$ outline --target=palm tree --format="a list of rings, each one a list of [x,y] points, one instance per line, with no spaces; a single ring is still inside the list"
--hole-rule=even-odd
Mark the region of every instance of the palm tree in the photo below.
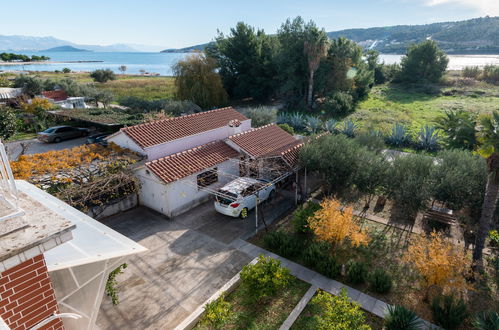
[[[304,51],[307,57],[308,63],[309,75],[309,79],[307,99],[307,104],[311,109],[313,101],[313,91],[314,75],[320,64],[321,59],[326,56],[329,44],[329,40],[327,35],[324,29],[320,30],[314,25],[311,25],[308,29],[306,33],[304,45]]]
[[[479,221],[479,227],[476,240],[475,248],[473,252],[473,259],[478,267],[482,268],[482,256],[486,238],[491,226],[496,208],[499,191],[499,112],[495,111],[492,116],[484,118],[481,122],[482,126],[480,133],[480,141],[482,145],[479,151],[481,155],[487,157],[487,161],[489,173],[488,175],[485,194],[481,214]]]

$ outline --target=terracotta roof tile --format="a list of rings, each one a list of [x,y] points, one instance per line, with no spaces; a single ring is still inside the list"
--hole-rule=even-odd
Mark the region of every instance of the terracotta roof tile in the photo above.
[[[68,97],[67,93],[63,90],[57,90],[55,91],[46,91],[42,92],[42,95],[47,98],[51,99],[57,102],[58,101],[62,101],[67,99]]]
[[[146,163],[146,167],[165,182],[170,183],[228,160],[228,159],[237,157],[239,153],[230,147],[223,141],[217,141],[205,145],[159,159]]]
[[[278,152],[288,149],[300,142],[300,141],[279,127],[273,124],[261,127],[229,137],[230,140],[236,144],[251,156],[256,158],[269,155],[272,156],[277,155]]]
[[[144,148],[171,141],[228,125],[230,121],[236,120],[240,121],[249,120],[245,116],[235,110],[231,107],[228,107],[219,109],[198,113],[141,124],[120,129],[141,147]]]

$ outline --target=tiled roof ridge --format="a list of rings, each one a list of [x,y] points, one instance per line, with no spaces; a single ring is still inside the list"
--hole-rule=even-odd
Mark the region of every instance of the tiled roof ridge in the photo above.
[[[206,114],[224,110],[231,109],[236,110],[232,107],[230,106],[228,107],[218,108],[213,110],[203,111],[191,114],[169,118],[160,119],[155,121],[148,122],[126,127],[121,128],[121,131],[125,131],[133,127],[135,128],[139,127],[143,127],[150,126],[154,124],[165,122],[178,120],[192,117]]]
[[[189,153],[200,150],[221,142],[230,147],[230,146],[226,144],[223,140],[216,140],[218,141],[214,141],[195,147],[182,151],[169,155],[163,157],[158,159],[156,159],[146,163],[145,165],[156,163],[162,161],[173,158],[178,157],[181,155]]]
[[[302,142],[297,144],[296,144],[284,150],[280,153],[280,155],[284,155],[284,154],[289,152],[295,149],[302,148],[300,147],[304,146],[304,142]]]
[[[255,128],[252,129],[244,132],[239,133],[229,136],[229,139],[243,135],[251,133],[265,128],[270,126],[274,126],[279,127],[276,124],[272,123],[270,124],[269,124]]]

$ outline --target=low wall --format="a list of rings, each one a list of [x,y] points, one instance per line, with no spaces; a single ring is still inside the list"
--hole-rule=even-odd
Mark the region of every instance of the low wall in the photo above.
[[[101,206],[96,206],[90,209],[86,214],[91,217],[97,220],[123,212],[133,208],[138,205],[138,199],[137,194],[132,194],[124,198],[113,201],[107,205]]]

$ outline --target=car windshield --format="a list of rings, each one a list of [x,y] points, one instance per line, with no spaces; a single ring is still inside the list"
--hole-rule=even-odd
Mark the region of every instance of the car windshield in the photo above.
[[[57,129],[55,128],[49,128],[44,131],[42,132],[45,133],[52,133]]]
[[[237,200],[237,195],[228,191],[222,190],[217,191],[224,196],[216,195],[216,199],[219,203],[224,205],[228,205],[232,203],[236,200]]]

